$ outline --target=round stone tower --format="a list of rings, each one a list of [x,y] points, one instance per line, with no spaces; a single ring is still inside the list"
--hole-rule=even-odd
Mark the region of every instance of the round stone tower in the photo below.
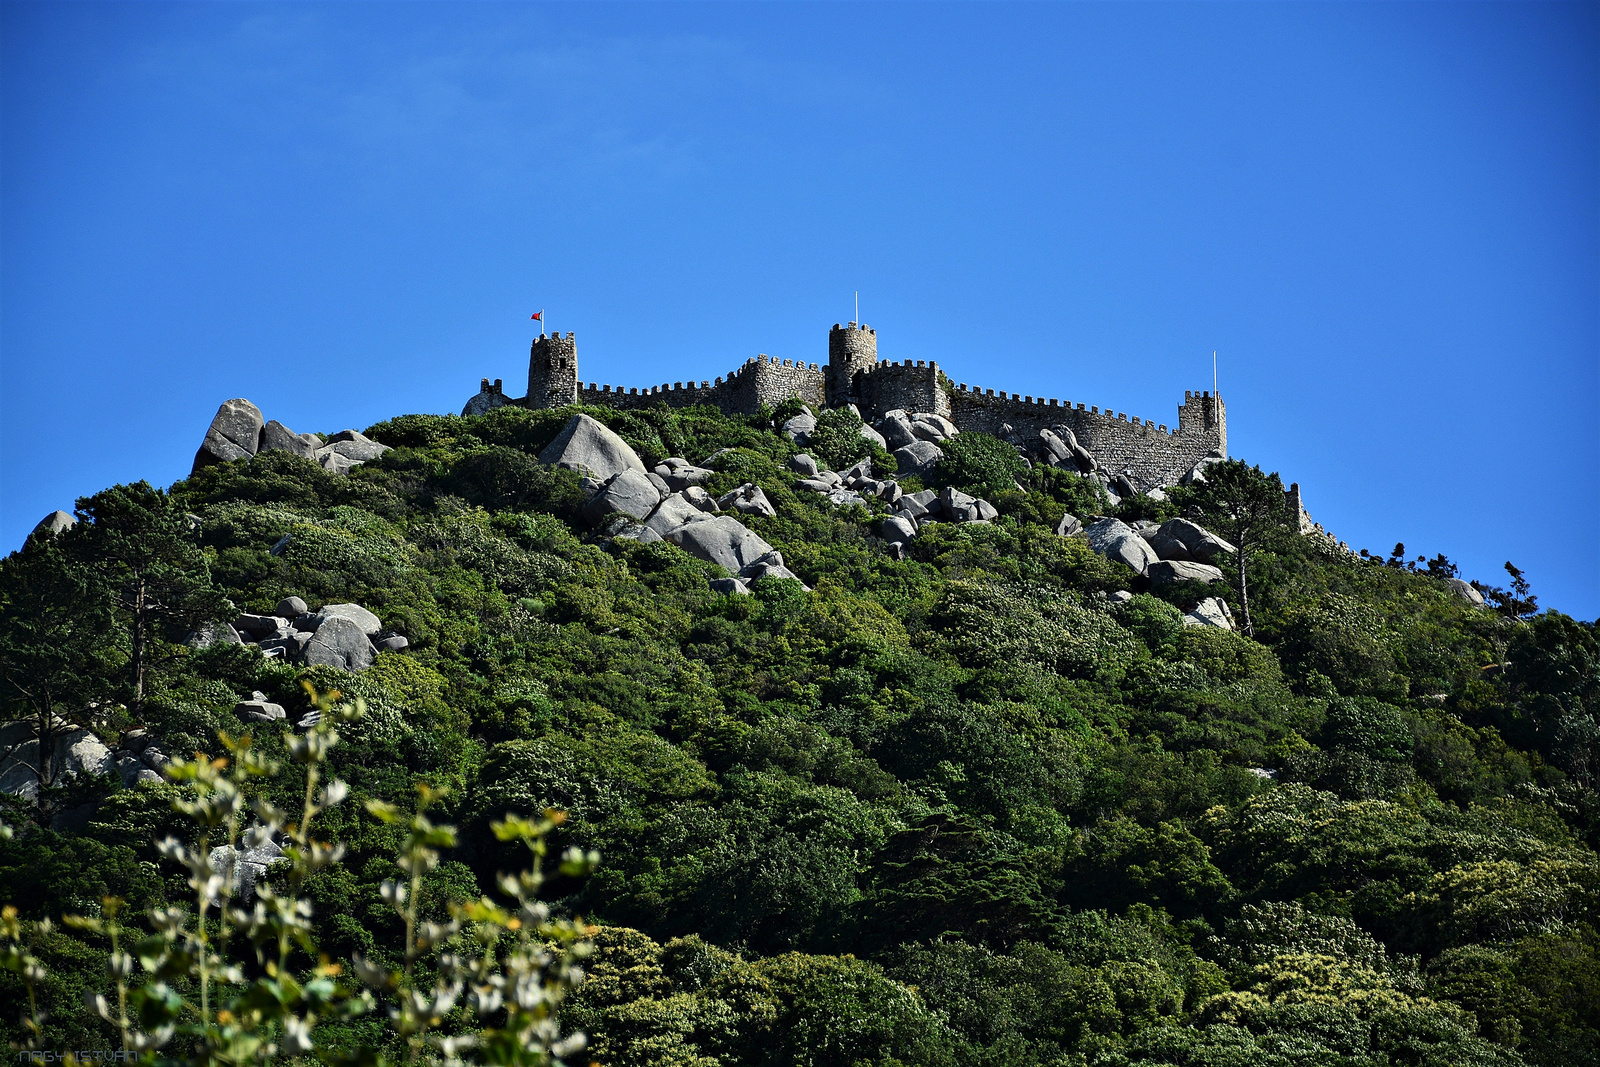
[[[530,354],[527,406],[536,409],[561,407],[577,402],[578,376],[575,337],[570,331],[564,338],[558,333],[547,336],[542,334],[532,342]]]
[[[855,390],[853,384],[857,375],[870,371],[877,362],[876,332],[865,325],[852,322],[842,327],[835,323],[829,334],[829,366],[827,386],[827,399],[830,407],[838,407],[851,402]]]

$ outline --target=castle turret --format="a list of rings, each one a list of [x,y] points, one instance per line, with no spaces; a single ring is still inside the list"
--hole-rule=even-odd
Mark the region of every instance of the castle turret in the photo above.
[[[1197,394],[1186,390],[1184,403],[1179,409],[1179,434],[1185,436],[1205,436],[1213,442],[1213,446],[1222,456],[1227,457],[1226,411],[1220,396],[1204,391]]]
[[[570,331],[564,338],[558,333],[547,336],[542,334],[532,342],[530,354],[527,406],[534,409],[562,407],[576,402],[578,393],[578,375],[575,336]]]
[[[853,381],[857,375],[871,370],[877,362],[876,333],[871,328],[852,322],[845,326],[834,324],[829,335],[829,365],[827,387],[827,401],[830,407],[839,407],[852,401]]]

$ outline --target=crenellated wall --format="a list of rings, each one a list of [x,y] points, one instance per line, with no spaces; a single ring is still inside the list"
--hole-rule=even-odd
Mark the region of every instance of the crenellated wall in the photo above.
[[[578,386],[577,397],[579,403],[625,409],[650,406],[659,403],[671,407],[685,407],[705,403],[729,414],[754,412],[763,404],[773,408],[795,395],[815,408],[824,405],[825,375],[818,365],[760,355],[748,361],[726,377],[717,377],[714,382],[665,383],[659,386],[632,389],[592,383]]]
[[[854,376],[853,397],[864,417],[870,420],[886,411],[902,409],[908,412],[928,412],[951,418],[952,411],[950,397],[941,385],[941,375],[937,362],[907,360],[900,363],[880,361]]]
[[[952,384],[934,361],[878,361],[876,332],[869,327],[854,322],[830,329],[828,367],[759,355],[714,382],[678,382],[640,389],[580,383],[574,334],[539,336],[530,348],[529,393],[524,399],[505,398],[499,381],[484,380],[479,394],[470,400],[462,414],[479,415],[509,402],[539,409],[574,403],[632,409],[659,404],[677,408],[706,403],[726,413],[752,413],[796,397],[816,409],[854,402],[869,423],[892,409],[936,413],[951,419],[959,428],[1003,435],[1005,426],[1024,436],[1035,436],[1040,429],[1065,425],[1109,472],[1129,472],[1142,487],[1173,483],[1208,453],[1227,454],[1226,405],[1210,392],[1186,392],[1175,429],[1107,408]]]
[[[959,383],[951,399],[951,419],[960,428],[999,435],[1006,425],[1019,434],[1032,437],[1040,430],[1064,424],[1105,469],[1115,472],[1130,471],[1141,487],[1175,483],[1194,463],[1215,450],[1226,456],[1225,403],[1208,393],[1187,392],[1184,404],[1179,407],[1177,429],[1149,420],[1078,403],[982,389]]]

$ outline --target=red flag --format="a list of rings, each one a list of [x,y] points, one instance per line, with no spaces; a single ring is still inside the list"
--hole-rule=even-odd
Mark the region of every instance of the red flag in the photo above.
[[[530,316],[531,320],[538,320],[542,321],[542,316],[543,312],[542,311],[538,313],[534,313],[531,317]]]

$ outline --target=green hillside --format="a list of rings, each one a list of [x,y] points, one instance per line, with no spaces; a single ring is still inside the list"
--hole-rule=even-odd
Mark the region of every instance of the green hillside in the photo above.
[[[541,831],[496,821],[559,809],[548,855],[576,852],[539,891],[554,913],[593,925],[558,929],[551,990],[576,981],[557,964],[582,960],[587,975],[560,1007],[561,1026],[590,1037],[566,1062],[610,1067],[1218,1065],[1567,1065],[1600,1063],[1599,657],[1594,625],[1539,611],[1519,578],[1479,607],[1448,586],[1450,562],[1356,557],[1290,529],[1288,512],[1263,524],[1244,564],[1254,636],[1184,618],[1203,597],[1221,596],[1244,627],[1234,556],[1220,562],[1227,582],[1149,584],[1057,527],[1065,513],[1161,521],[1182,515],[1227,538],[1227,492],[1278,493],[1282,485],[1241,463],[1206,482],[1112,505],[1091,480],[1021,464],[1007,444],[970,433],[909,490],[953,485],[992,502],[994,521],[928,525],[898,553],[877,534],[884,503],[842,506],[801,487],[772,414],[729,418],[710,409],[582,410],[619,433],[650,467],[673,455],[714,468],[711,497],[755,483],[777,515],[739,515],[800,580],[767,576],[741,594],[712,590],[725,572],[672,544],[609,536],[585,520],[579,475],[537,461],[574,412],[503,408],[481,417],[401,416],[365,431],[391,450],[339,476],[287,450],[214,465],[164,491],[123,485],[79,502],[77,524],[4,560],[0,646],[5,720],[82,727],[111,750],[154,738],[169,757],[230,758],[128,785],[116,773],[62,775],[31,800],[4,797],[0,898],[14,907],[0,981],[5,1038],[44,1049],[115,1049],[122,1038],[83,998],[118,995],[105,928],[61,922],[122,899],[129,1003],[146,1031],[177,1025],[156,1057],[203,1062],[384,1057],[447,1062],[459,1049],[398,1036],[381,980],[366,1011],[354,992],[379,972],[430,990],[472,946],[475,920],[514,940],[531,929],[497,875],[522,869]],[[309,930],[226,942],[201,1017],[195,968],[168,950],[194,918],[151,919],[152,907],[195,908],[194,873],[156,843],[213,848],[275,807],[301,819],[308,762],[350,795],[315,815],[311,837],[344,845],[340,859],[266,867],[253,901],[310,900]],[[406,642],[357,672],[264,656],[261,645],[185,640],[288,599],[363,606]],[[439,942],[407,954],[406,906],[382,888],[404,850],[421,856],[415,930]],[[837,467],[882,452],[825,415],[810,450]],[[464,994],[434,1011],[436,1035],[467,1035],[502,1018]],[[305,1036],[273,1021],[327,1001]],[[287,717],[263,722],[236,710],[258,693]],[[461,1056],[528,1063],[494,1044]],[[324,766],[306,749],[338,723]],[[409,821],[423,796],[432,831]]]

